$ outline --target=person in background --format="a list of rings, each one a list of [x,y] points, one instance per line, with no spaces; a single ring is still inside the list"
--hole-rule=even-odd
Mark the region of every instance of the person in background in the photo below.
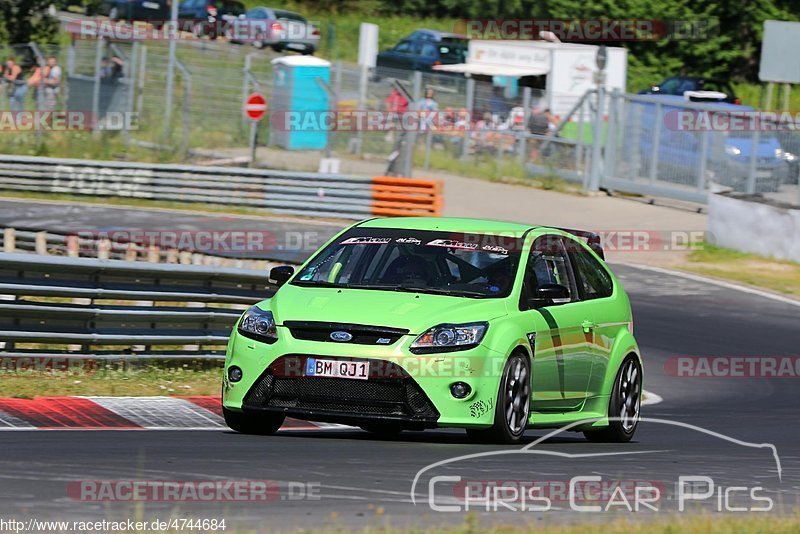
[[[528,122],[528,130],[531,134],[540,135],[548,135],[550,127],[549,109],[543,110],[539,107],[535,107],[531,113]],[[537,161],[540,155],[539,151],[542,141],[540,138],[535,138],[530,140],[531,147],[530,158],[533,161]]]
[[[28,91],[32,94],[35,104],[38,110],[38,99],[39,93],[43,79],[43,66],[37,57],[35,64],[31,66],[29,75],[26,81],[28,87]]]
[[[101,79],[113,82],[115,82],[120,78],[124,77],[124,61],[114,54],[110,59],[106,56],[102,58],[100,75]]]
[[[387,112],[400,115],[408,111],[409,102],[398,88],[392,88],[392,90],[384,102],[385,106]],[[394,132],[391,128],[387,133],[385,137],[386,142],[394,142]],[[400,118],[398,117],[398,121],[393,124],[396,126],[400,124]]]
[[[495,124],[500,124],[506,120],[508,112],[508,105],[501,93],[502,89],[497,88],[493,88],[492,94],[488,103],[489,110],[492,115],[493,120]]]
[[[52,110],[56,108],[59,94],[62,74],[61,67],[58,65],[56,57],[50,56],[47,60],[47,65],[45,69],[45,78],[44,82],[45,86],[45,99],[44,101],[45,109]]]
[[[416,110],[420,115],[420,127],[421,131],[427,130],[426,124],[422,117],[426,116],[430,113],[434,113],[438,111],[439,107],[434,97],[435,96],[434,89],[428,88],[425,93],[425,98],[419,100],[416,104]]]
[[[13,57],[9,57],[6,61],[3,77],[8,86],[9,103],[11,111],[22,111],[24,108],[24,100],[28,87],[22,76],[22,68],[18,65]]]

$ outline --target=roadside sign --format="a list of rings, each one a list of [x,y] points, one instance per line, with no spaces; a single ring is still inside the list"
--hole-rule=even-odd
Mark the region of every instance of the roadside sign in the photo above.
[[[264,96],[259,93],[251,93],[248,97],[245,103],[245,112],[248,118],[253,121],[260,121],[264,116],[267,110],[267,102]]]

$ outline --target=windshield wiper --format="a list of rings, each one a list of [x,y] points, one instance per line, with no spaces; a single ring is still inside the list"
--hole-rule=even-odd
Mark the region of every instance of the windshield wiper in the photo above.
[[[480,292],[464,290],[452,290],[434,287],[422,287],[398,286],[398,291],[404,291],[424,293],[439,294],[453,296],[463,296],[483,298],[490,295]]]
[[[346,286],[332,282],[321,280],[316,281],[310,280],[298,280],[290,282],[293,285],[308,287],[312,287],[316,286],[325,287],[346,287]]]

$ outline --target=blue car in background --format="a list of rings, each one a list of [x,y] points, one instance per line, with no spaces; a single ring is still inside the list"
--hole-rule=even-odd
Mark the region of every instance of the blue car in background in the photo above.
[[[102,0],[99,4],[97,11],[100,14],[106,15],[112,20],[135,21],[146,21],[154,23],[157,27],[161,25],[170,18],[170,3],[166,0]]]
[[[657,163],[656,176],[659,181],[666,181],[694,186],[698,183],[703,151],[703,136],[707,135],[705,154],[705,183],[713,182],[740,191],[746,191],[754,145],[754,132],[749,128],[712,129],[706,134],[700,129],[686,127],[687,122],[681,123],[682,114],[701,113],[712,119],[717,118],[723,121],[732,114],[754,112],[754,108],[722,102],[703,101],[703,110],[688,108],[686,96],[666,95],[653,95],[631,102],[627,109],[627,124],[638,126],[639,132],[629,131],[625,137],[625,147],[630,154],[638,154],[638,175],[645,177],[650,176],[653,159],[656,127],[658,131]],[[773,192],[788,179],[789,167],[785,153],[777,136],[770,131],[761,131],[756,145],[755,192]],[[661,103],[662,117],[657,116],[657,103]]]
[[[466,61],[468,49],[468,40],[465,36],[458,34],[425,29],[420,29],[407,36],[391,49],[380,52],[376,58],[376,66],[375,79],[397,76],[398,71],[431,71],[433,66],[445,64],[460,64]]]

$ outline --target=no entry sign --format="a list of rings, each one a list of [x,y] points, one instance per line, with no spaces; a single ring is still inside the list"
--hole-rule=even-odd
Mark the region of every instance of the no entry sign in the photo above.
[[[267,110],[267,103],[265,97],[259,93],[253,93],[247,97],[245,105],[245,112],[248,118],[254,121],[260,121],[264,116]]]

